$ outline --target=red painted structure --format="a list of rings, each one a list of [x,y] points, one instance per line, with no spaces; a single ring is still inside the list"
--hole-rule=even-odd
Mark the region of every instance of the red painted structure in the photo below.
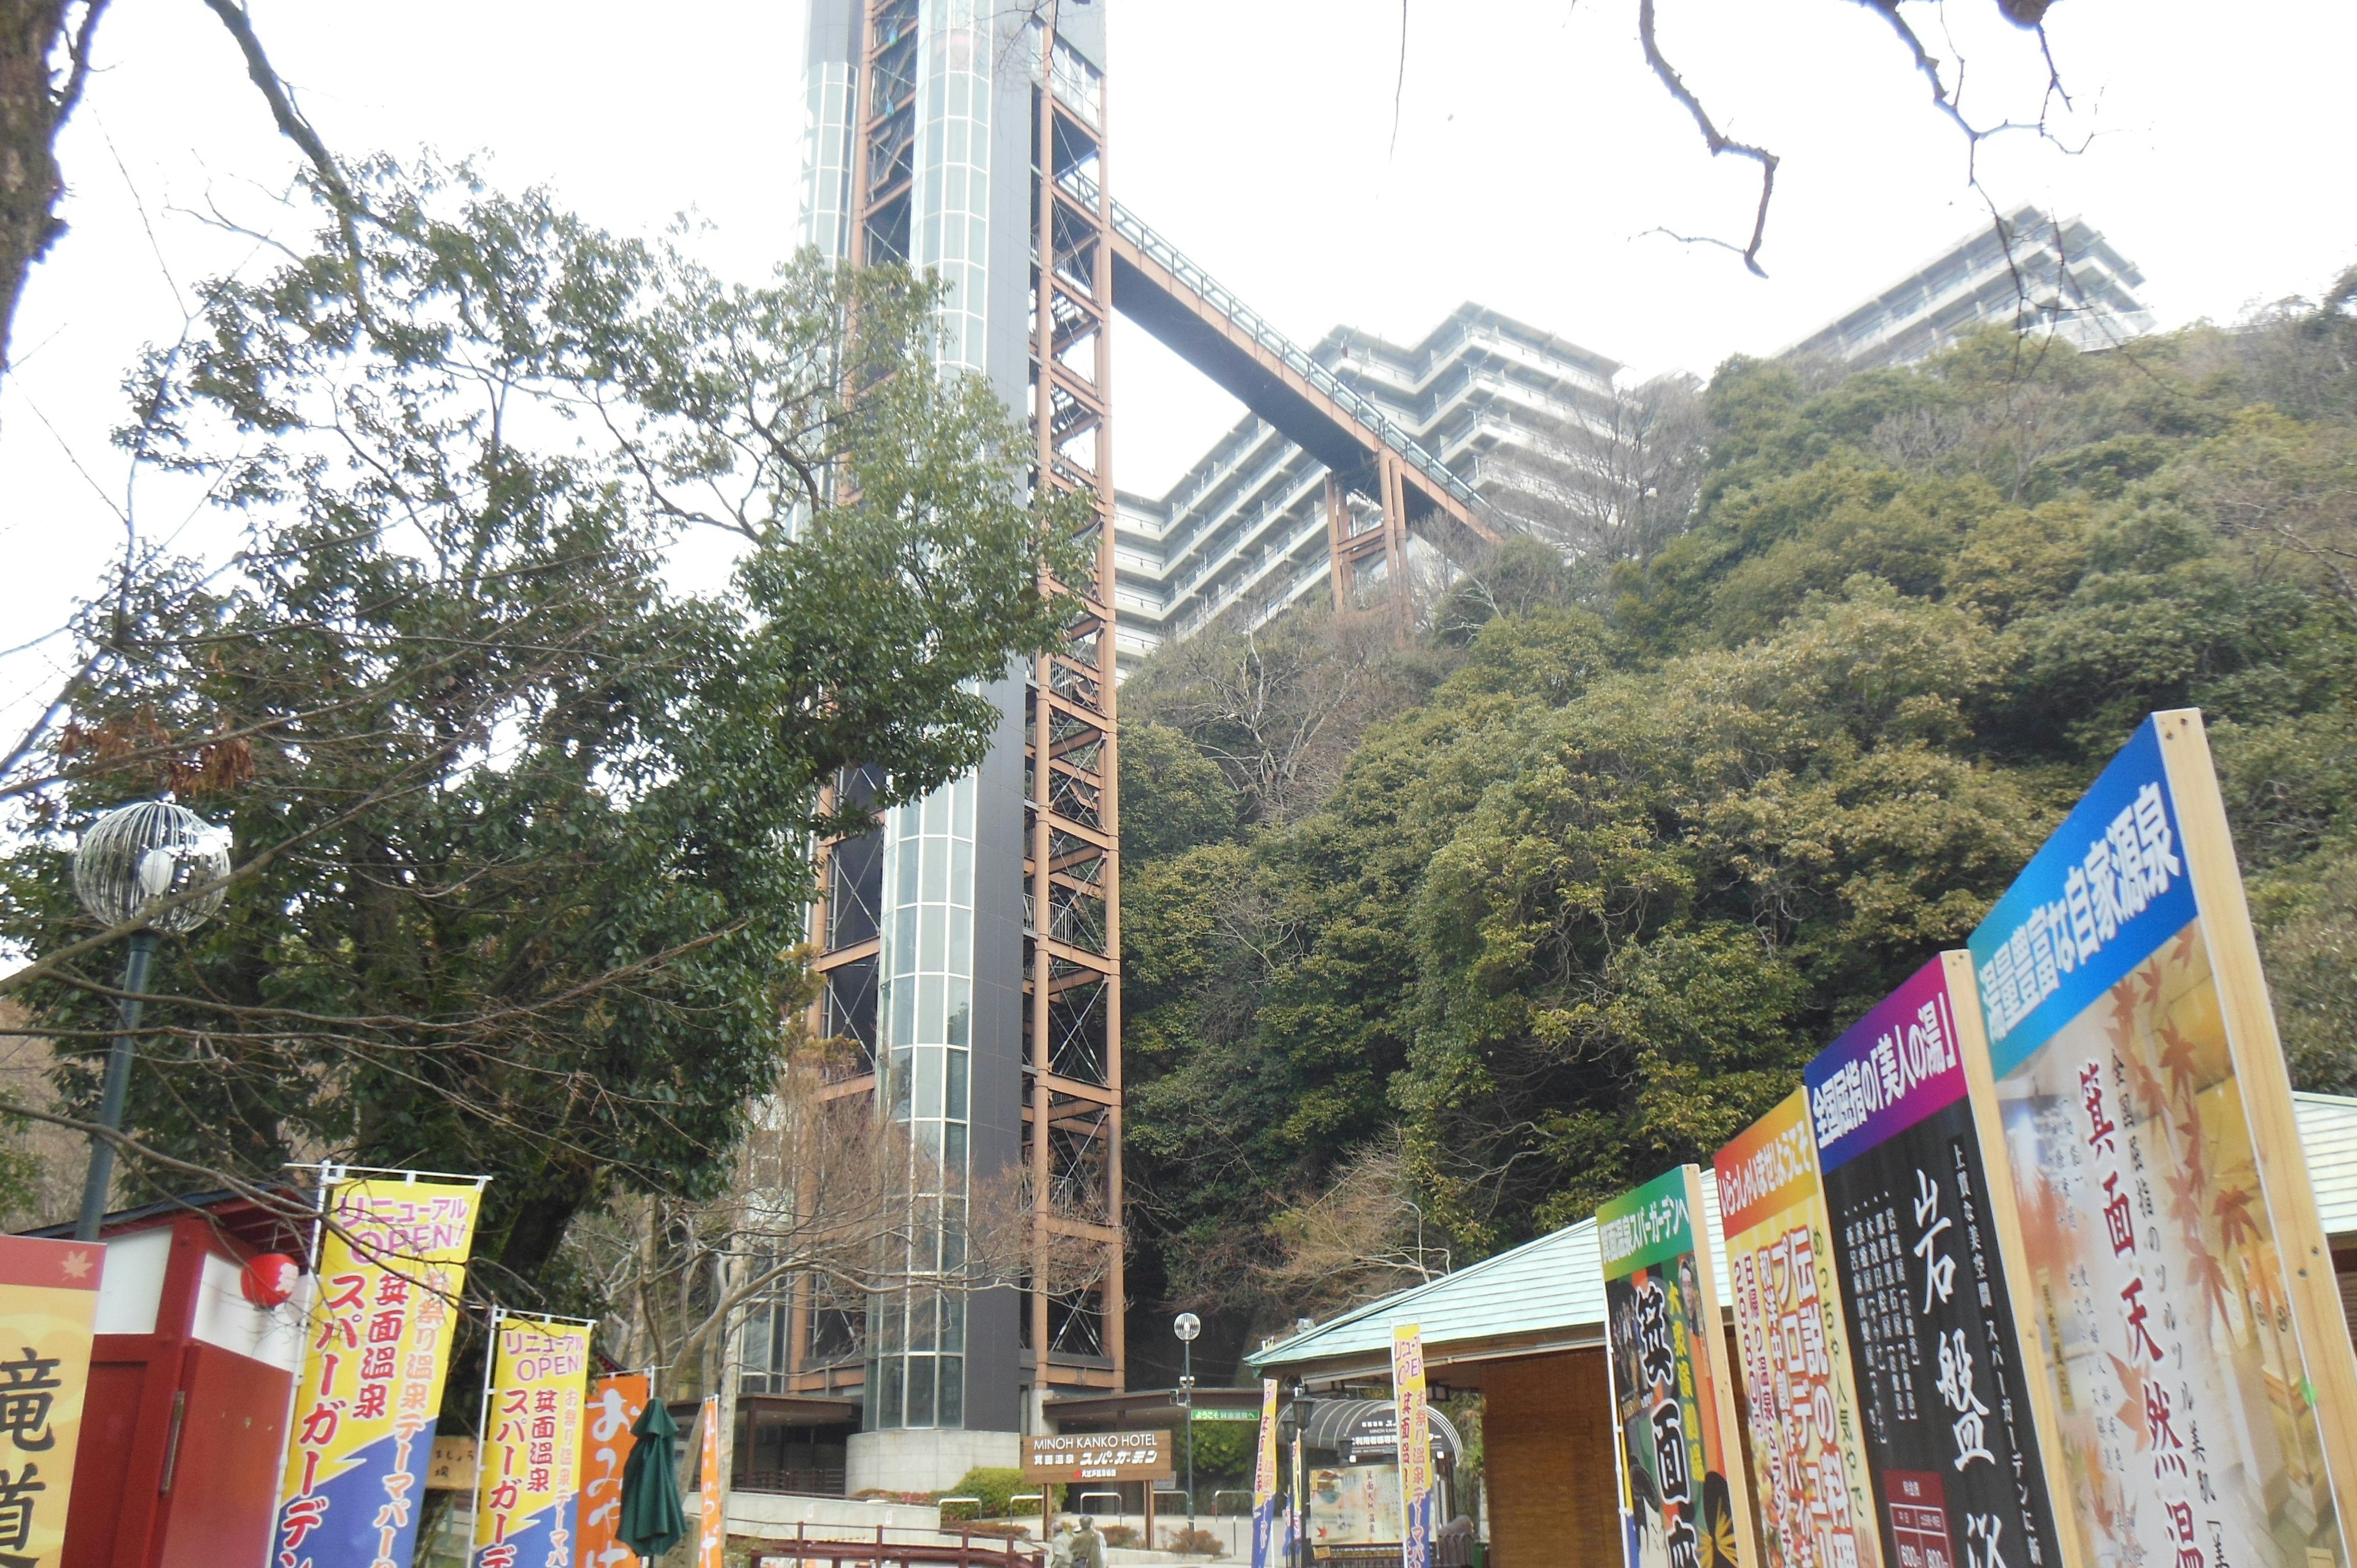
[[[245,1260],[268,1251],[306,1254],[308,1241],[276,1215],[237,1195],[216,1192],[110,1215],[101,1231],[108,1251],[61,1568],[244,1568],[264,1563],[285,1445],[285,1423],[300,1336],[302,1297],[274,1310],[253,1306],[240,1287]]]

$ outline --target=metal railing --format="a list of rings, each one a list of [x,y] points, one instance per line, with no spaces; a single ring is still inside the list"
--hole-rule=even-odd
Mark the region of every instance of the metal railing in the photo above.
[[[1318,390],[1347,415],[1366,428],[1438,489],[1471,510],[1480,505],[1480,496],[1465,481],[1423,447],[1380,408],[1306,352],[1117,201],[1111,204],[1113,229],[1246,333],[1254,342]],[[1099,197],[1092,178],[1076,169],[1060,176],[1059,183],[1087,205],[1094,208]]]

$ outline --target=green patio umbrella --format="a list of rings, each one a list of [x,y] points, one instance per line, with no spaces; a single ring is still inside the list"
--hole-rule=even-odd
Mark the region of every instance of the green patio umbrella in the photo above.
[[[680,1541],[686,1532],[674,1449],[677,1428],[662,1401],[651,1400],[630,1431],[636,1440],[626,1462],[622,1477],[617,1539],[651,1563]]]

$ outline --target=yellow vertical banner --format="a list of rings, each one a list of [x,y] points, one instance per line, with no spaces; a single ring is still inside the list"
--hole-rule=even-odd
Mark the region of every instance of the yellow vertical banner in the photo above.
[[[1430,1568],[1433,1539],[1433,1477],[1425,1361],[1418,1324],[1394,1325],[1392,1349],[1392,1370],[1395,1406],[1403,1568]]]
[[[104,1259],[102,1244],[0,1236],[0,1563],[14,1568],[58,1568],[61,1559],[91,1351],[92,1327]]]
[[[618,1540],[623,1473],[636,1441],[631,1430],[651,1397],[651,1378],[645,1372],[605,1376],[594,1381],[586,1414],[581,1462],[581,1482],[575,1568],[634,1568],[638,1554]]]
[[[1254,1480],[1252,1568],[1275,1568],[1276,1560],[1273,1552],[1276,1496],[1279,1487],[1277,1442],[1278,1381],[1274,1378],[1263,1379],[1263,1402],[1257,1439]]]
[[[700,1506],[697,1568],[724,1568],[726,1487],[720,1474],[721,1446],[718,1428],[722,1403],[717,1396],[707,1397],[703,1403],[701,1465],[699,1476]]]
[[[328,1195],[317,1253],[317,1289],[307,1320],[305,1361],[296,1389],[273,1544],[274,1568],[404,1568],[414,1556],[425,1462],[430,1455],[480,1195],[480,1187],[372,1176],[337,1184]]]
[[[493,1319],[491,1359],[482,1433],[479,1440],[472,1563],[473,1568],[573,1568],[582,1432],[592,1326],[585,1322],[542,1319],[501,1313]]]

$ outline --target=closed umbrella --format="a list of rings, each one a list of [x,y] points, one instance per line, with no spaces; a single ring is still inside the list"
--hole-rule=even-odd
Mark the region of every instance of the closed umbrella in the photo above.
[[[636,1440],[624,1467],[616,1537],[646,1561],[652,1561],[679,1541],[686,1531],[674,1451],[677,1429],[662,1401],[651,1400],[631,1429]]]

